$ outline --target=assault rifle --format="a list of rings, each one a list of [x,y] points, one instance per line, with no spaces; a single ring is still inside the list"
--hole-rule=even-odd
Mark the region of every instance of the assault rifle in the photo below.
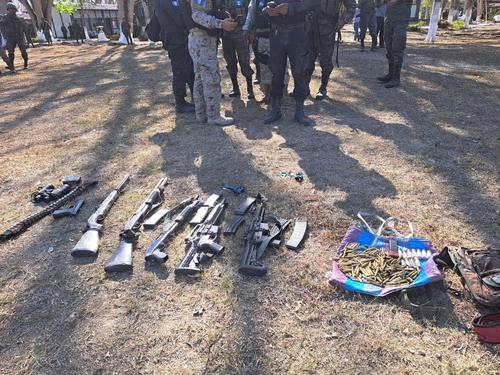
[[[266,199],[263,195],[258,194],[256,198],[256,205],[253,218],[248,228],[245,238],[245,246],[243,256],[240,263],[239,272],[251,276],[264,276],[267,272],[267,268],[259,261],[270,244],[279,246],[280,242],[279,237],[281,233],[288,225],[289,221],[284,219],[280,219],[270,216],[264,219]]]
[[[206,260],[212,256],[221,253],[224,249],[224,247],[215,242],[219,233],[219,227],[217,223],[222,214],[226,204],[224,198],[222,201],[214,206],[203,222],[195,226],[185,241],[188,245],[188,249],[186,254],[179,266],[175,271],[175,275],[194,275],[202,271],[199,267],[200,263]]]
[[[84,233],[71,252],[71,256],[78,257],[96,256],[98,252],[99,240],[99,235],[103,227],[103,222],[109,211],[118,198],[123,192],[123,190],[129,181],[130,176],[126,175],[116,188],[111,192],[109,194],[92,215],[88,218],[86,227]]]
[[[128,221],[124,227],[120,235],[121,240],[119,245],[104,268],[106,272],[119,272],[133,269],[132,268],[132,254],[133,248],[139,237],[141,224],[148,215],[156,208],[163,203],[164,199],[163,192],[168,183],[166,178],[162,178],[139,208]]]
[[[145,260],[148,261],[155,261],[163,263],[168,259],[165,249],[169,238],[174,234],[176,230],[186,222],[201,203],[196,197],[185,200],[169,211],[166,215],[162,232],[149,246],[146,251]],[[183,210],[174,217],[173,219],[174,214],[180,210]]]

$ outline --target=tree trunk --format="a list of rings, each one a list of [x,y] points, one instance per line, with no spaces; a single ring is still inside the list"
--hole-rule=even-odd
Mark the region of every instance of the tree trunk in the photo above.
[[[457,19],[459,11],[460,0],[451,0],[450,9],[448,16],[447,22],[450,24]]]
[[[28,1],[29,0],[20,0],[21,4],[24,6],[31,18],[34,31],[35,32],[36,32],[38,28],[38,24],[37,17],[31,5]]]
[[[467,28],[469,28],[470,22],[472,15],[473,0],[466,0],[465,5],[464,20],[466,29]]]
[[[438,26],[439,17],[441,5],[441,1],[439,0],[434,0],[433,3],[431,17],[429,23],[429,27],[427,36],[425,40],[428,43],[434,43],[436,37]]]
[[[440,19],[444,18],[442,16],[443,12],[446,8],[448,5],[448,0],[442,0],[441,3],[439,18]]]
[[[477,3],[477,7],[476,22],[479,22],[483,20],[484,11],[485,5],[485,0],[478,0]]]

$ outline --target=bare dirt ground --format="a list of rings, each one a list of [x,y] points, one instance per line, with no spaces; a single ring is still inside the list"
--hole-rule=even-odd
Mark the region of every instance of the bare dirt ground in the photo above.
[[[500,374],[498,347],[481,344],[471,330],[471,320],[484,310],[465,297],[456,297],[437,287],[439,299],[449,312],[442,320],[418,318],[401,306],[397,298],[376,299],[347,293],[328,285],[325,275],[330,269],[333,252],[359,209],[413,220],[417,234],[432,239],[438,249],[446,245],[480,247],[499,244],[500,70],[500,40],[487,33],[442,35],[436,45],[424,45],[422,34],[411,34],[401,89],[385,90],[374,79],[385,71],[384,51],[359,53],[350,33],[344,33],[340,69],[334,72],[327,101],[305,103],[317,126],[307,129],[292,122],[293,99],[285,100],[285,118],[272,127],[261,124],[265,108],[245,98],[223,101],[224,110],[237,118],[237,125],[219,128],[196,124],[191,115],[174,115],[169,62],[162,49],[140,45],[133,48],[118,46],[59,46],[31,49],[31,70],[0,78],[0,225],[2,229],[35,210],[28,196],[41,182],[56,182],[62,175],[77,174],[100,179],[100,186],[84,195],[87,201],[80,216],[55,222],[49,217],[16,239],[0,246],[0,372],[4,374],[125,374]],[[162,175],[171,180],[165,196],[169,205],[194,194],[210,195],[225,183],[244,185],[251,194],[262,192],[269,197],[269,211],[286,218],[307,217],[310,223],[310,236],[299,253],[285,249],[271,250],[264,260],[270,272],[264,278],[244,278],[236,272],[243,246],[243,229],[233,238],[222,238],[227,251],[213,260],[199,280],[174,279],[173,270],[183,256],[183,232],[168,250],[170,258],[164,266],[144,267],[143,250],[158,231],[145,233],[137,243],[134,272],[106,277],[102,267],[116,247],[121,227]],[[117,202],[106,221],[99,258],[89,264],[76,261],[68,254],[80,235],[85,219],[126,172],[135,175],[124,196]],[[280,170],[305,172],[304,183],[278,177]],[[445,279],[459,289],[459,280],[449,271]],[[229,92],[229,79],[223,70],[223,91]],[[239,199],[229,194],[230,206],[225,219]],[[317,70],[312,93],[319,87]],[[194,311],[204,308],[202,316],[193,316]]]

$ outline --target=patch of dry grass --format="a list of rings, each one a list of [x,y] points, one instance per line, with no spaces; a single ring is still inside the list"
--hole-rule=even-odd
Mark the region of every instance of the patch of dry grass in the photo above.
[[[0,152],[0,228],[34,211],[27,198],[40,182],[54,182],[61,176],[75,173],[100,179],[100,185],[85,195],[87,201],[79,217],[55,222],[48,217],[20,237],[0,247],[0,361],[3,373],[300,374],[498,374],[498,348],[480,343],[470,329],[470,322],[481,311],[467,298],[457,298],[438,288],[436,292],[450,314],[443,320],[422,319],[411,315],[395,298],[377,299],[347,293],[328,285],[325,274],[329,271],[334,251],[359,208],[412,219],[418,234],[432,239],[438,248],[448,244],[481,247],[499,243],[498,150],[498,89],[500,74],[493,56],[498,54],[498,40],[481,38],[475,45],[468,36],[441,38],[439,47],[421,44],[421,37],[412,33],[402,89],[387,91],[371,79],[384,69],[384,52],[358,54],[355,44],[343,43],[342,69],[335,71],[329,90],[333,97],[320,103],[307,100],[307,110],[317,123],[309,130],[291,122],[293,100],[285,98],[285,120],[269,127],[260,123],[265,109],[246,98],[222,101],[225,110],[237,118],[236,126],[212,128],[194,123],[190,115],[175,116],[168,61],[163,51],[140,45],[134,48],[114,46],[61,46],[31,50],[32,70],[1,79],[0,110],[2,148]],[[196,193],[206,197],[226,183],[243,184],[251,195],[262,191],[269,199],[268,211],[287,218],[308,217],[311,232],[303,249],[296,253],[283,248],[270,249],[264,260],[270,272],[263,278],[247,278],[237,273],[243,242],[243,229],[234,237],[220,238],[226,249],[197,280],[175,279],[173,270],[183,257],[187,228],[177,235],[168,249],[169,260],[162,266],[144,267],[142,253],[158,231],[144,232],[134,253],[133,273],[107,276],[102,268],[118,244],[120,229],[162,175],[169,178],[165,201],[170,205]],[[134,175],[124,196],[118,200],[106,220],[99,257],[92,263],[77,262],[68,255],[92,211],[126,172]],[[280,171],[304,171],[304,183],[278,177]],[[240,198],[230,195],[226,222]],[[446,280],[460,290],[459,278],[446,271]],[[227,74],[223,70],[223,89],[228,91]],[[461,48],[466,44],[473,51],[465,56]],[[313,94],[319,85],[316,77],[311,84]]]

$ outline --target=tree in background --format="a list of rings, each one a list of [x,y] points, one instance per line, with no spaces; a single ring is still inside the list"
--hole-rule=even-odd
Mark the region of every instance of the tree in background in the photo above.
[[[45,18],[51,25],[52,21],[52,16],[53,0],[20,0],[21,4],[25,7],[33,22],[33,25],[37,28],[35,29],[39,31],[42,18]]]
[[[429,26],[428,33],[425,40],[428,43],[434,43],[435,41],[436,36],[438,27],[438,24],[441,12],[441,0],[434,0],[433,3],[431,17],[429,22]]]

